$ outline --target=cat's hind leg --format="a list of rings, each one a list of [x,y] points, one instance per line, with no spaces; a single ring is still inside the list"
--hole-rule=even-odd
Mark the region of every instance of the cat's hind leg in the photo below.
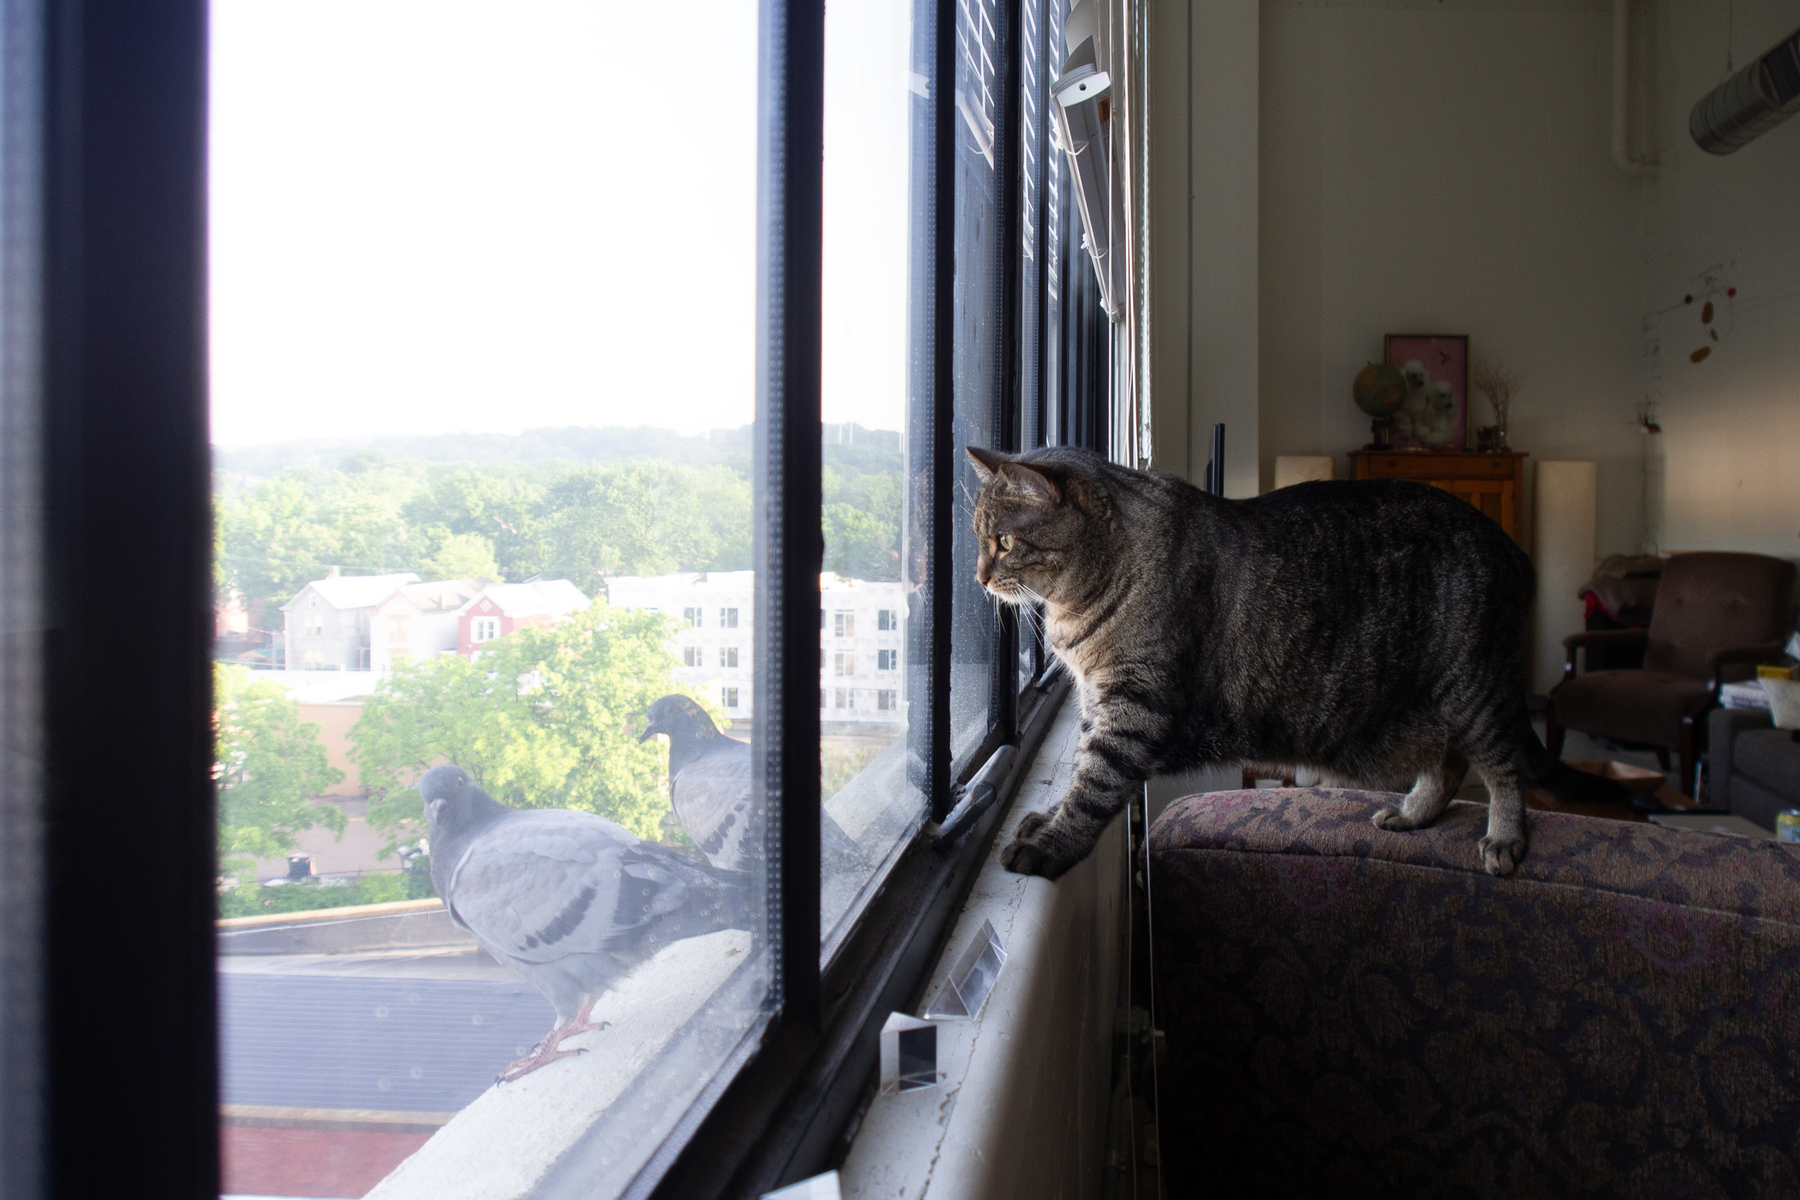
[[[1487,832],[1480,840],[1479,848],[1484,868],[1492,875],[1503,876],[1511,873],[1526,855],[1525,804],[1519,769],[1510,755],[1495,762],[1476,761],[1475,768],[1489,792],[1489,814]]]
[[[1378,828],[1391,831],[1406,831],[1428,826],[1438,819],[1461,784],[1468,768],[1467,760],[1455,748],[1448,748],[1443,758],[1420,771],[1413,786],[1405,796],[1399,806],[1386,806],[1376,812],[1371,819]]]

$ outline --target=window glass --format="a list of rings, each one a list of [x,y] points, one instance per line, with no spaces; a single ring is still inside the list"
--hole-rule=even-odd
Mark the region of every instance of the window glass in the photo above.
[[[918,603],[918,581],[901,570],[910,553],[902,515],[921,500],[915,471],[907,466],[909,372],[919,368],[908,298],[909,183],[915,99],[926,89],[925,79],[913,76],[909,50],[913,40],[911,0],[870,0],[828,7],[826,19],[822,399],[824,426],[822,478],[825,548],[821,618],[822,664],[831,685],[821,690],[822,854],[822,954],[829,959],[896,850],[917,827],[926,808],[919,781],[907,769],[908,698],[880,673],[884,661],[898,662],[907,642],[903,615]]]
[[[217,737],[223,1182],[227,1194],[332,1197],[613,1196],[623,1189],[763,1011],[763,823],[749,793],[756,643],[751,550],[755,336],[756,5],[702,0],[681,9],[678,83],[670,84],[669,10],[617,2],[550,0],[522,6],[429,0],[215,0],[211,28],[211,352],[218,556]],[[843,503],[878,516],[897,504],[897,408],[849,416],[872,433],[843,454]],[[836,606],[853,614],[900,605],[890,539],[864,525],[854,565],[837,570]],[[844,744],[872,760],[891,735],[866,691]],[[837,813],[874,857],[893,792]],[[844,637],[856,668],[872,616]]]

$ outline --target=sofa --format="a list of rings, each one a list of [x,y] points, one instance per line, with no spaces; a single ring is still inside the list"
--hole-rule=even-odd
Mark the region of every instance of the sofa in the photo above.
[[[1486,808],[1456,801],[1433,828],[1398,834],[1375,829],[1369,816],[1395,796],[1351,790],[1288,789],[1215,793],[1174,802],[1151,827],[1148,851],[1154,1016],[1165,1040],[1157,1071],[1159,1141],[1165,1196],[1452,1197],[1515,1196],[1719,1197],[1800,1195],[1800,845],[1554,813],[1529,813],[1530,853],[1511,877],[1490,877],[1477,858]]]
[[[1800,744],[1792,731],[1773,728],[1770,710],[1754,708],[1720,708],[1709,713],[1708,803],[1773,830],[1777,813],[1787,808],[1800,808]]]

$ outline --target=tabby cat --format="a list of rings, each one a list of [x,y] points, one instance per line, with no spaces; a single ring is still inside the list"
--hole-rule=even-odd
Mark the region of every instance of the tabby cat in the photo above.
[[[1493,521],[1441,489],[1405,481],[1311,482],[1237,502],[1212,496],[1169,474],[1130,470],[1088,452],[1056,447],[1013,456],[969,448],[983,485],[974,512],[978,581],[999,600],[1021,607],[1041,602],[1046,642],[1078,682],[1083,729],[1070,791],[1051,815],[1029,814],[1001,856],[1007,870],[1056,878],[1089,854],[1103,829],[1148,776],[1237,761],[1317,769],[1329,783],[1407,792],[1373,817],[1379,828],[1409,831],[1439,817],[1471,763],[1490,792],[1489,820],[1478,849],[1487,872],[1509,874],[1526,853],[1522,787],[1533,784],[1565,798],[1623,800],[1622,786],[1569,768],[1547,752],[1528,721],[1525,627],[1536,581],[1529,559]]]

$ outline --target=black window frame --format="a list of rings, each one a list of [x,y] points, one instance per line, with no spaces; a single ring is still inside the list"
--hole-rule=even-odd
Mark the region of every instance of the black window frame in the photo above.
[[[211,691],[211,503],[206,377],[206,5],[204,0],[2,0],[3,77],[0,344],[9,358],[0,395],[4,647],[0,961],[7,1002],[0,1014],[0,1151],[6,1195],[217,1195],[219,1181]],[[634,1197],[754,1196],[838,1162],[873,1085],[878,1027],[889,1011],[912,1007],[1006,808],[998,803],[959,845],[941,852],[922,836],[906,847],[830,967],[819,968],[818,702],[821,438],[818,395],[824,4],[763,0],[760,31],[758,475],[757,621],[758,777],[772,805],[769,950],[775,969],[769,1008],[625,1193]],[[1013,786],[1068,688],[1037,646],[1023,671],[1010,612],[996,640],[988,733],[953,763],[949,751],[948,679],[954,497],[964,457],[951,438],[955,108],[947,86],[913,100],[931,136],[915,145],[913,306],[915,375],[929,394],[908,435],[923,490],[931,585],[908,624],[908,667],[926,687],[910,733],[933,818],[999,744],[1019,744]],[[1106,427],[1109,331],[1063,186],[1058,312],[1043,304],[1048,255],[1024,266],[1020,162],[1038,172],[1035,237],[1051,226],[1043,179],[1067,168],[1046,139],[1052,0],[991,0],[1003,47],[997,147],[1006,199],[999,311],[1007,353],[993,420],[1001,450],[1016,450],[1055,427],[1061,442],[1100,448]],[[953,80],[955,2],[915,0],[914,56],[933,81]],[[1022,29],[1034,36],[1036,123],[1021,114]],[[1055,347],[1059,369],[1021,371],[1021,355]],[[123,667],[154,692],[122,685]]]

